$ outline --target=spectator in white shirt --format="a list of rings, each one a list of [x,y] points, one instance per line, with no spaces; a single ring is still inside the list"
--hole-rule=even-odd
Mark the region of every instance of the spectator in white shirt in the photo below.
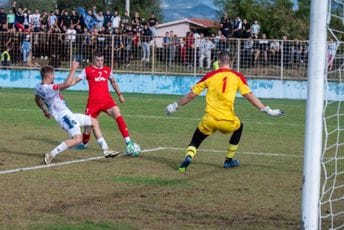
[[[111,20],[112,20],[112,25],[113,29],[118,28],[120,27],[121,19],[120,14],[119,16],[117,9],[114,13],[114,15]]]
[[[259,36],[259,32],[260,34],[261,27],[258,22],[259,21],[255,20],[251,27],[251,34],[254,39],[257,39]]]
[[[215,47],[215,46],[211,40],[210,41],[209,37],[202,38],[202,34],[201,37],[201,39],[199,51],[200,56],[199,61],[199,67],[202,68],[204,68],[203,67],[204,58],[206,58],[206,62],[207,64],[206,68],[209,69],[210,69],[211,65],[211,52]]]

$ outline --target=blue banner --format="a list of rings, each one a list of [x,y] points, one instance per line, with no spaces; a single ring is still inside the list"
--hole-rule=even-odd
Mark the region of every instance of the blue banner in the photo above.
[[[89,15],[85,9],[81,7],[78,7],[77,10],[78,14],[82,16],[84,23],[89,30],[93,28],[96,25],[97,21],[90,15]]]

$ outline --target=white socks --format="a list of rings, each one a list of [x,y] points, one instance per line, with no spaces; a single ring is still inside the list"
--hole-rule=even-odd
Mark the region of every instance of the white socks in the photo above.
[[[109,148],[104,138],[102,137],[101,137],[97,139],[97,142],[103,151],[109,150]]]
[[[66,142],[63,142],[57,146],[50,152],[53,157],[54,157],[64,151],[68,149],[68,146],[64,143]]]
[[[125,137],[125,141],[127,145],[131,140],[130,139],[130,138],[131,137]]]

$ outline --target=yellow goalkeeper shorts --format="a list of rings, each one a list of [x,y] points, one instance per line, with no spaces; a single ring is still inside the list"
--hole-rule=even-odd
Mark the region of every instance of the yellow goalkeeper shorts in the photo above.
[[[202,119],[198,125],[199,130],[204,134],[206,135],[210,135],[212,134],[216,131],[220,131],[220,132],[225,134],[233,132],[240,128],[240,123],[241,123],[239,118],[235,116],[234,120],[228,121],[230,120],[216,120],[213,116],[206,114]]]

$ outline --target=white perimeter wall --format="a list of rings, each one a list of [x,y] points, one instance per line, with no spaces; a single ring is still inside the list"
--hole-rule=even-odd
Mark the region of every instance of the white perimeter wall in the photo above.
[[[116,79],[120,87],[122,92],[127,93],[169,94],[182,95],[188,92],[193,84],[194,84],[200,79],[199,77],[181,76],[148,75],[139,74],[116,74]],[[306,99],[307,95],[307,82],[303,81],[279,80],[249,79],[248,83],[251,89],[258,97],[263,98],[294,99]],[[0,73],[0,87],[23,88],[34,88],[40,81],[39,71],[35,70],[2,70]],[[329,100],[344,100],[344,83],[329,83],[329,90],[327,94]],[[56,83],[61,82],[67,77],[68,72],[62,71],[64,72],[56,72],[55,81]],[[87,90],[88,86],[86,81],[84,81],[70,88],[70,90]]]

